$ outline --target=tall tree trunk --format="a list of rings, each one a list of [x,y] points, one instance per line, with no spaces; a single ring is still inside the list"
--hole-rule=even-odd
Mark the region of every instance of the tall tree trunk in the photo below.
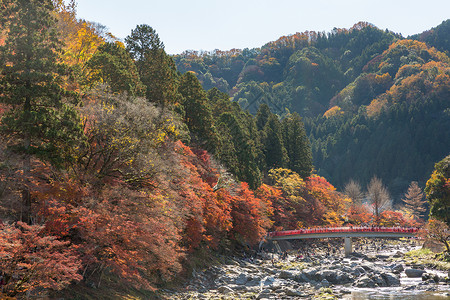
[[[22,191],[22,202],[21,217],[21,221],[31,225],[31,197],[29,187],[29,179],[31,168],[31,156],[29,150],[31,143],[31,138],[29,134],[30,133],[26,133],[23,141],[23,145],[25,153],[25,157],[23,165],[23,173],[24,179],[23,183],[24,185]],[[31,101],[30,97],[28,96],[25,101],[24,106],[25,119],[27,123],[30,121]]]

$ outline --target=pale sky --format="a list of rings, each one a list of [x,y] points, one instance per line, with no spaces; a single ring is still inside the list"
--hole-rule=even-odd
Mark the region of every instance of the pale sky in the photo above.
[[[387,28],[406,37],[434,27],[450,17],[450,0],[251,0],[128,0],[77,0],[77,17],[103,24],[116,36],[123,39],[139,24],[147,24],[154,28],[165,45],[166,51],[170,54],[177,54],[189,49],[198,50],[228,50],[234,48],[255,48],[277,39],[278,37],[308,30],[329,32],[334,28],[348,28],[360,21],[368,21],[383,30]]]

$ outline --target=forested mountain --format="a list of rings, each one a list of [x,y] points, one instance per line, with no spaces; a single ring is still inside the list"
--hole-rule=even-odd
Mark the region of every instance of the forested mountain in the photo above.
[[[349,30],[335,30],[329,34],[309,32],[282,38],[259,49],[170,56],[155,29],[145,24],[137,25],[123,43],[99,24],[77,19],[75,1],[49,0],[8,0],[0,3],[0,299],[38,298],[153,299],[157,291],[177,279],[185,279],[196,268],[202,268],[211,261],[256,247],[269,231],[318,226],[341,226],[345,224],[388,226],[418,226],[425,223],[423,194],[418,184],[412,184],[403,206],[393,211],[388,194],[380,179],[373,177],[363,202],[361,187],[355,183],[343,193],[315,171],[330,176],[339,186],[351,178],[364,181],[376,174],[388,182],[391,187],[400,188],[411,179],[424,180],[432,163],[441,160],[448,148],[450,69],[447,55],[419,41],[409,40],[362,22]],[[432,202],[431,212],[445,221],[449,191],[448,157],[437,164],[426,190]]]
[[[435,28],[407,39],[388,31],[383,31],[368,23],[361,22],[348,29],[334,29],[331,33],[305,32],[282,37],[257,49],[205,52],[187,51],[174,57],[179,71],[193,71],[206,89],[216,87],[225,92],[245,110],[255,115],[260,103],[266,103],[270,109],[282,118],[289,112],[297,112],[303,119],[312,146],[313,162],[318,173],[330,179],[332,183],[342,188],[351,178],[357,179],[365,186],[373,175],[381,177],[398,201],[412,180],[417,180],[423,186],[433,167],[434,162],[445,156],[450,148],[449,75],[448,42],[450,35],[448,19]]]

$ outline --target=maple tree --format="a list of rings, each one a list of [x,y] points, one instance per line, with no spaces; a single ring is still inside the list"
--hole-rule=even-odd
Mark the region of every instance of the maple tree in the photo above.
[[[420,235],[425,238],[441,243],[445,246],[445,249],[448,254],[450,253],[450,232],[448,224],[442,221],[436,219],[430,218],[424,228],[425,229],[420,231]]]
[[[346,214],[346,219],[347,219],[349,223],[357,225],[366,225],[370,224],[373,220],[374,217],[370,210],[370,208],[365,205],[356,205],[353,203],[349,208]]]
[[[25,294],[37,296],[44,290],[50,288],[54,290],[59,290],[65,288],[71,283],[81,280],[82,276],[78,273],[81,267],[81,262],[76,249],[70,242],[59,240],[57,236],[47,235],[44,232],[44,226],[36,225],[28,225],[22,222],[18,222],[14,224],[0,224],[0,266],[3,283],[0,295],[4,295],[13,297],[24,296]]]
[[[313,212],[316,216],[317,221],[329,225],[338,226],[343,224],[345,214],[352,200],[337,192],[334,186],[332,185],[323,177],[315,175],[311,175],[306,182],[306,187],[308,191],[308,195],[307,198],[312,198],[320,203],[319,207],[323,207],[323,212],[319,212],[319,210],[314,209]]]
[[[237,196],[233,197],[231,214],[233,221],[233,226],[232,231],[237,241],[242,240],[246,243],[253,245],[257,244],[265,236],[267,228],[270,228],[271,224],[267,211],[266,203],[257,198],[252,191],[248,189],[248,185],[245,183],[241,183],[240,187],[236,190]]]

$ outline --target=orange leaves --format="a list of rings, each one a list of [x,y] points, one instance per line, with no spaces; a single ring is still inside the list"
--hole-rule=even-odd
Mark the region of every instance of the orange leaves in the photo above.
[[[325,112],[323,116],[327,118],[331,118],[330,117],[342,115],[344,113],[339,106],[333,106],[333,107],[329,109]]]
[[[386,99],[379,97],[379,98],[372,100],[369,106],[367,106],[366,111],[368,117],[372,118],[378,116],[382,111],[382,110],[386,108],[388,103]]]
[[[386,210],[381,213],[379,217],[379,221],[378,221],[380,226],[390,227],[397,226],[405,226],[405,221],[402,213],[394,211]]]
[[[233,232],[238,239],[243,239],[243,241],[252,245],[256,244],[263,238],[266,233],[266,229],[270,227],[271,223],[266,213],[267,209],[263,202],[258,198],[256,198],[253,192],[248,189],[248,185],[245,183],[241,183],[241,185],[237,191],[237,196],[233,198],[231,215],[233,218]]]
[[[341,194],[335,191],[335,187],[328,182],[325,178],[315,175],[313,175],[307,179],[306,185],[309,195],[319,202],[319,205],[315,205],[318,207],[324,206],[322,210],[314,210],[314,213],[318,213],[315,220],[324,222],[331,225],[341,225],[343,221],[343,217],[351,201],[350,199],[345,197]]]
[[[348,222],[355,225],[366,225],[370,223],[373,219],[373,215],[368,207],[364,205],[359,205],[353,204],[355,205],[351,205],[346,215]]]
[[[78,274],[81,264],[73,246],[68,242],[58,240],[56,236],[46,235],[43,232],[43,226],[33,225],[28,225],[18,221],[16,224],[0,224],[0,267],[5,283],[2,287],[2,291],[7,295],[12,296],[22,295],[29,290],[37,294],[44,289],[50,288],[57,290],[64,288],[72,282],[81,280],[82,276]]]

